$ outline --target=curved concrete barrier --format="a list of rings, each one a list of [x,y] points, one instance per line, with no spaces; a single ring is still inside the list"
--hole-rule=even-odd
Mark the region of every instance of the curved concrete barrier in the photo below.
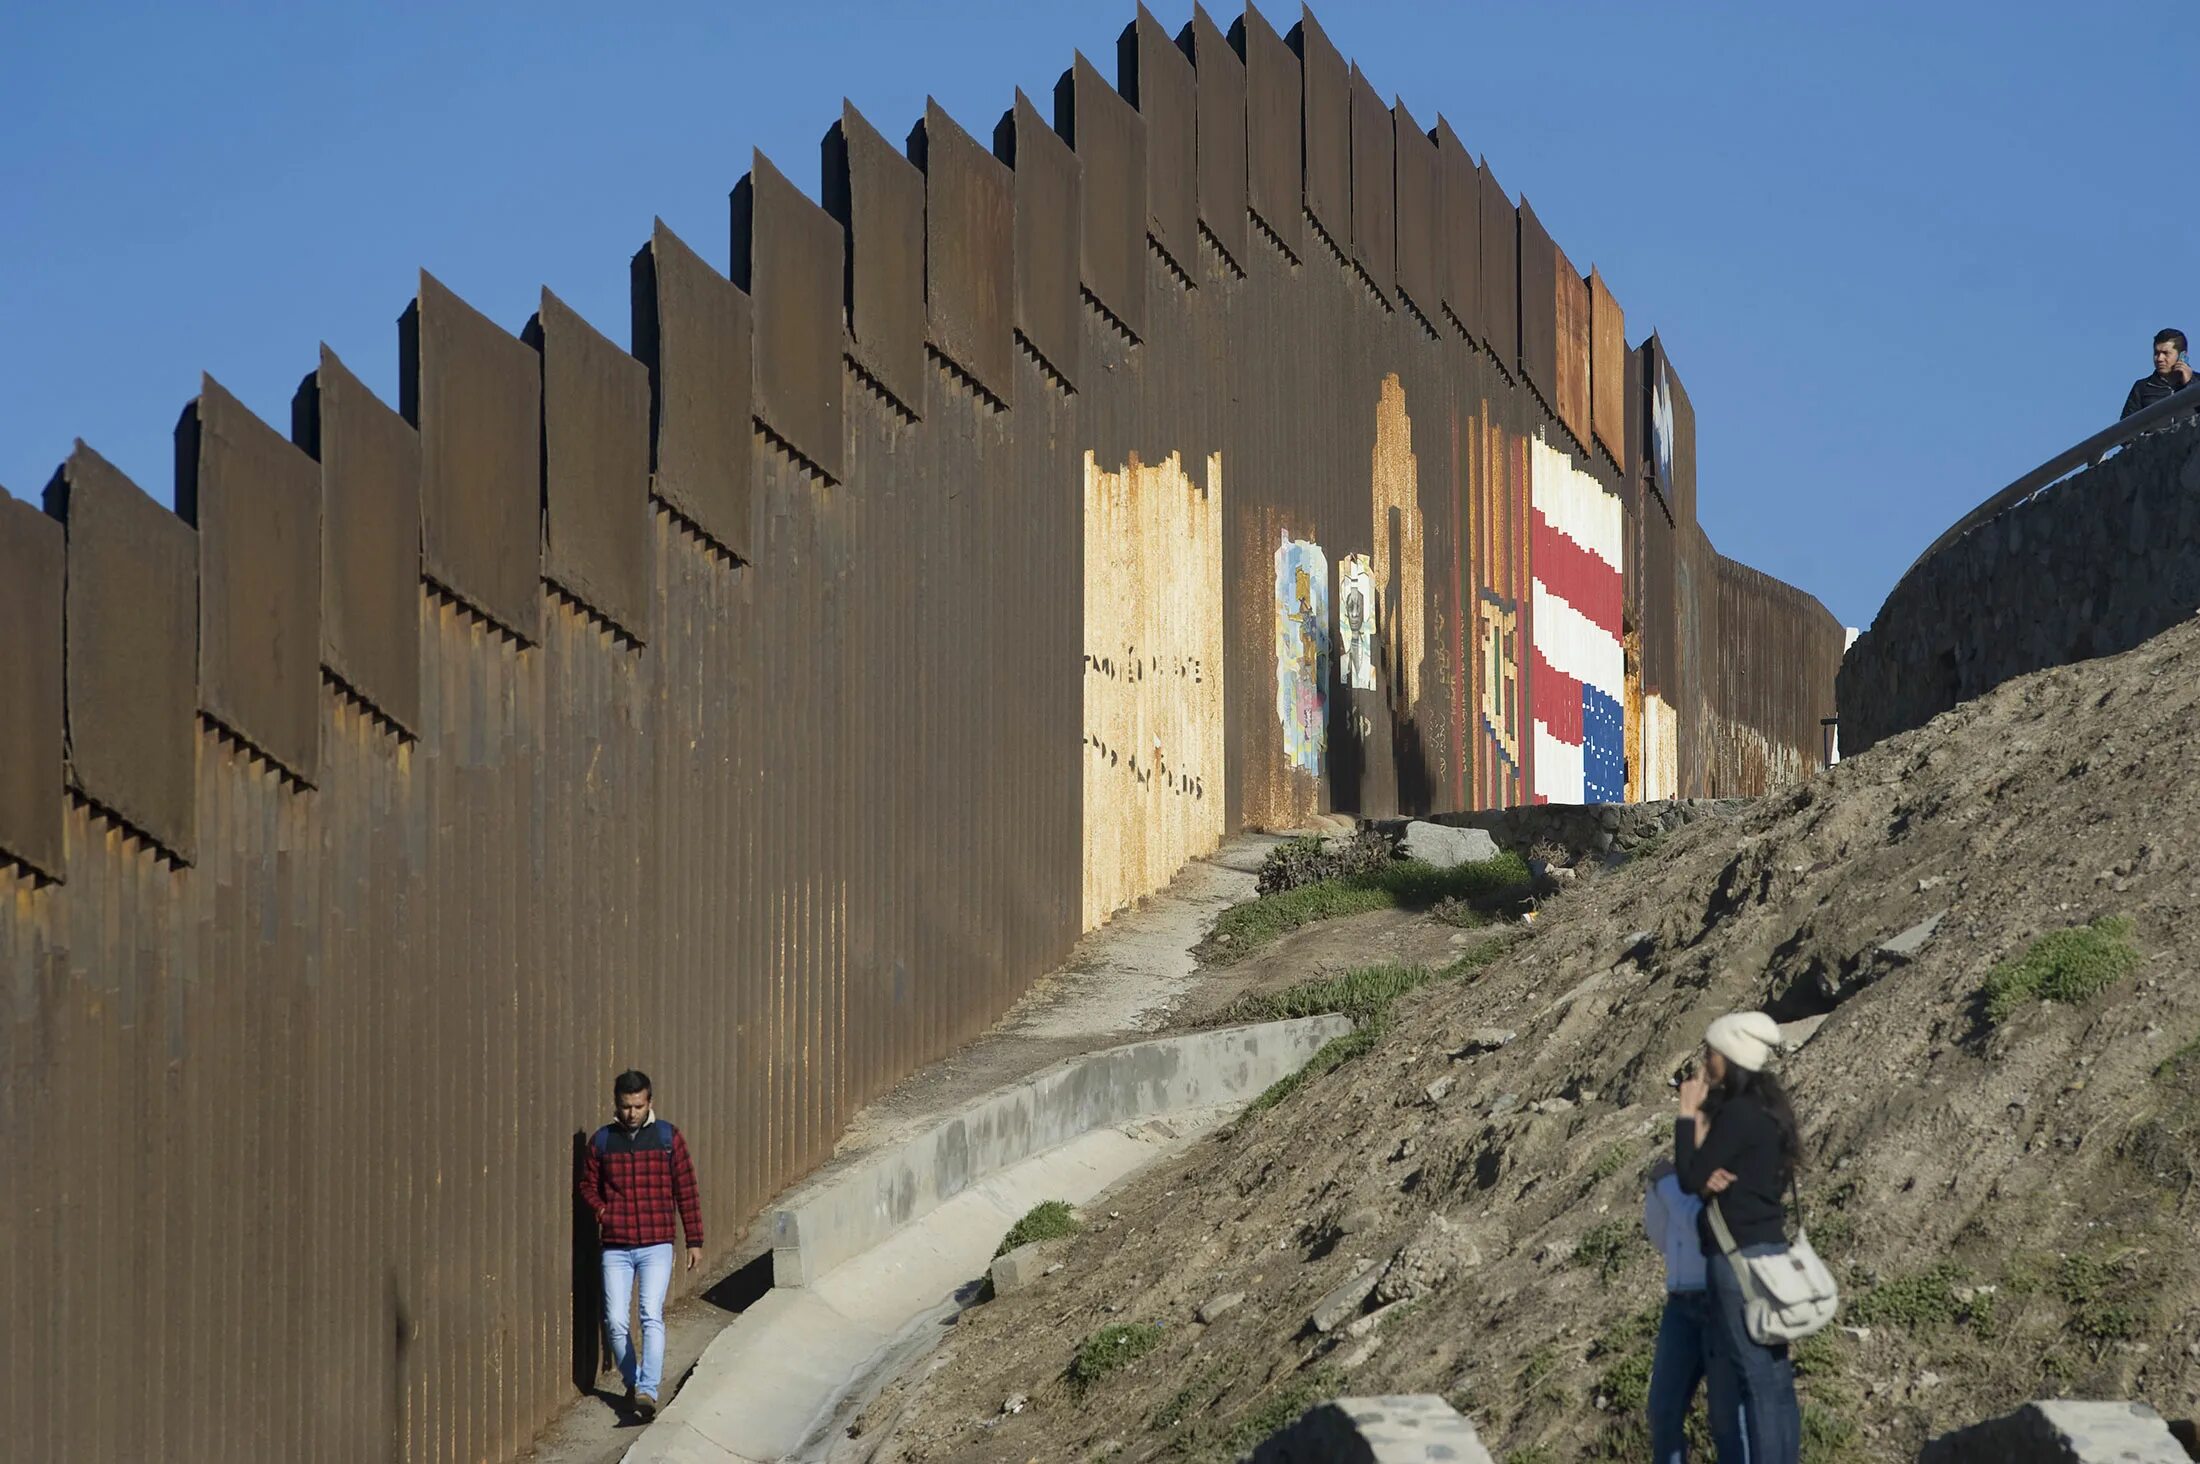
[[[625,1455],[628,1464],[749,1464],[823,1456],[837,1412],[894,1376],[938,1340],[936,1323],[954,1311],[958,1288],[982,1275],[1000,1237],[1031,1205],[1050,1198],[1081,1204],[1181,1145],[1305,1064],[1324,1043],[1352,1029],[1342,1016],[1322,1016],[1159,1039],[1087,1054],[987,1096],[899,1145],[819,1181],[775,1213],[777,1285],[711,1341],[686,1383]]]
[[[1335,1015],[1197,1032],[1118,1047],[1077,1057],[977,1101],[922,1134],[797,1191],[772,1217],[774,1285],[781,1287],[809,1286],[827,1271],[874,1246],[986,1176],[1096,1129],[1166,1113],[1247,1101],[1299,1068],[1326,1042],[1351,1030],[1348,1019]]]

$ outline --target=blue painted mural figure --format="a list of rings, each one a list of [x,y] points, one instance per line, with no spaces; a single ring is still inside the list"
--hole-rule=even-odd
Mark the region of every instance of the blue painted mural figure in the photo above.
[[[1328,673],[1330,663],[1329,578],[1326,556],[1318,543],[1281,536],[1275,559],[1277,707],[1288,762],[1319,777],[1322,773],[1326,748]]]

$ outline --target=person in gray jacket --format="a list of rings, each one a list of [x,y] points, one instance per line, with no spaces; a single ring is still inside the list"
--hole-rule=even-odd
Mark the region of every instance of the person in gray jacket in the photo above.
[[[1643,1224],[1649,1239],[1665,1260],[1666,1292],[1649,1385],[1647,1410],[1653,1460],[1658,1464],[1686,1464],[1688,1453],[1685,1426],[1699,1383],[1707,1383],[1707,1411],[1717,1458],[1724,1464],[1740,1464],[1744,1460],[1739,1399],[1730,1395],[1729,1374],[1708,1368],[1712,1318],[1705,1259],[1697,1239],[1695,1222],[1703,1204],[1681,1188],[1672,1161],[1662,1158],[1651,1168],[1643,1204]]]

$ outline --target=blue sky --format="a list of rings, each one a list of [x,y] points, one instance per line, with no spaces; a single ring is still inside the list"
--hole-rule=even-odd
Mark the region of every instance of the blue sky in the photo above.
[[[2200,260],[2189,177],[2200,126],[2200,6],[2130,10],[2060,4],[1666,5],[1483,3],[1445,6],[1352,0],[1315,11],[1342,51],[1427,124],[1442,110],[1583,268],[1598,265],[1627,309],[1631,337],[1662,330],[1699,411],[1701,517],[1720,550],[1815,592],[1848,624],[1864,625],[1917,551],[1976,500],[2111,418],[2164,323],[2200,333]],[[618,340],[626,338],[628,261],[656,214],[723,266],[727,193],[759,147],[815,194],[818,141],[845,94],[889,137],[903,136],[930,94],[981,136],[1021,86],[1042,100],[1078,48],[1109,74],[1130,1],[608,6],[604,4],[17,6],[0,51],[0,482],[33,497],[79,435],[167,500],[173,422],[207,370],[277,426],[321,339],[394,401],[397,318],[423,265],[514,331],[547,285]],[[1188,0],[1154,8],[1172,32],[1190,16]]]

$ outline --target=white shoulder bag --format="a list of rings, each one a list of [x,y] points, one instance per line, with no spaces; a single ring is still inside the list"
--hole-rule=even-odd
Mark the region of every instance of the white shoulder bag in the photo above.
[[[1810,1244],[1802,1223],[1800,1198],[1791,1178],[1790,1190],[1796,1198],[1797,1233],[1784,1252],[1751,1257],[1741,1255],[1725,1222],[1716,1197],[1707,1206],[1709,1222],[1716,1239],[1735,1270],[1745,1302],[1745,1320],[1750,1337],[1760,1345],[1773,1346],[1796,1341],[1819,1332],[1833,1320],[1839,1304],[1838,1286]]]

